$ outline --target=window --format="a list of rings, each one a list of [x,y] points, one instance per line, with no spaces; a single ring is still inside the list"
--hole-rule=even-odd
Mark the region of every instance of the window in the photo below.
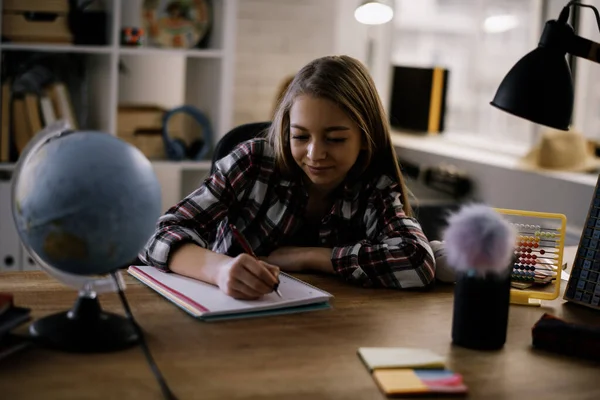
[[[449,69],[449,76],[445,123],[448,136],[456,133],[484,138],[491,142],[527,147],[532,144],[539,126],[535,124],[497,109],[490,104],[503,77],[518,60],[536,47],[547,15],[559,5],[556,15],[548,17],[555,19],[566,1],[550,0],[396,0],[391,61],[393,65],[407,65],[424,67],[441,66]],[[596,117],[600,119],[600,107],[596,106]],[[600,103],[600,93],[596,99]]]
[[[575,97],[575,110],[573,120],[573,128],[593,140],[600,142],[600,64],[595,63],[585,59],[577,58],[574,69],[576,78]],[[600,32],[593,11],[588,8],[579,8],[579,25],[578,34],[583,37],[598,43],[600,40]],[[592,4],[598,8],[600,4],[594,1],[587,1],[583,3]]]

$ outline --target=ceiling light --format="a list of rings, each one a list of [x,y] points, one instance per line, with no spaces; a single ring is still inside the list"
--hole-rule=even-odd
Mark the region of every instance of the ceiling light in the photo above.
[[[372,25],[378,25],[388,23],[393,17],[393,10],[388,1],[364,1],[360,6],[356,8],[354,15],[357,21],[363,24]]]

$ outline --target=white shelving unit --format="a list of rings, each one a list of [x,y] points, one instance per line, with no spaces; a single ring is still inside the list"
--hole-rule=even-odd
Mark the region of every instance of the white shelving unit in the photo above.
[[[128,47],[120,45],[120,31],[123,26],[130,26],[132,15],[136,15],[142,2],[138,0],[103,0],[103,5],[109,16],[107,31],[109,45],[103,46],[91,46],[44,44],[0,43],[0,54],[4,63],[13,52],[31,52],[68,53],[82,55],[85,60],[86,72],[88,76],[87,121],[80,129],[97,130],[116,135],[118,105],[123,102],[129,103],[136,98],[136,91],[144,91],[137,98],[141,98],[148,104],[156,104],[170,96],[171,106],[189,104],[196,107],[206,114],[211,122],[213,131],[213,147],[220,138],[233,127],[233,91],[237,0],[212,0],[213,21],[207,48],[186,50],[149,47]],[[210,161],[195,162],[189,161],[178,162],[162,160],[152,162],[158,177],[161,182],[163,194],[163,209],[168,208],[187,194],[210,170]],[[120,62],[128,66],[129,74],[125,75],[118,70]],[[0,170],[11,170],[15,165],[0,163]],[[156,65],[167,65],[162,69],[156,74]],[[178,82],[178,88],[170,85],[174,78]],[[165,93],[165,87],[170,90],[170,94]],[[173,69],[174,64],[180,69]]]

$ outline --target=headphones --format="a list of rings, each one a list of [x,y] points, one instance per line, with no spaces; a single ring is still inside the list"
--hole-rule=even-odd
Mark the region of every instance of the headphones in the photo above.
[[[180,161],[187,158],[196,161],[203,160],[208,154],[211,148],[212,136],[213,136],[210,122],[206,116],[198,109],[189,105],[184,105],[172,109],[165,113],[162,124],[162,135],[166,154],[169,159],[175,161]],[[190,115],[199,125],[202,129],[203,138],[194,141],[188,146],[181,138],[170,138],[168,131],[168,123],[171,117],[180,112]]]

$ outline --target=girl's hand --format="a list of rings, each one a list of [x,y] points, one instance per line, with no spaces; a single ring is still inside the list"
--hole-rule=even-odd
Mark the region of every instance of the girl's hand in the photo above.
[[[253,257],[247,254],[242,254],[232,259],[219,270],[217,281],[218,287],[226,294],[234,298],[239,299],[251,300],[260,298],[265,294],[272,292],[274,287],[278,282],[279,268],[262,261],[257,260]]]

